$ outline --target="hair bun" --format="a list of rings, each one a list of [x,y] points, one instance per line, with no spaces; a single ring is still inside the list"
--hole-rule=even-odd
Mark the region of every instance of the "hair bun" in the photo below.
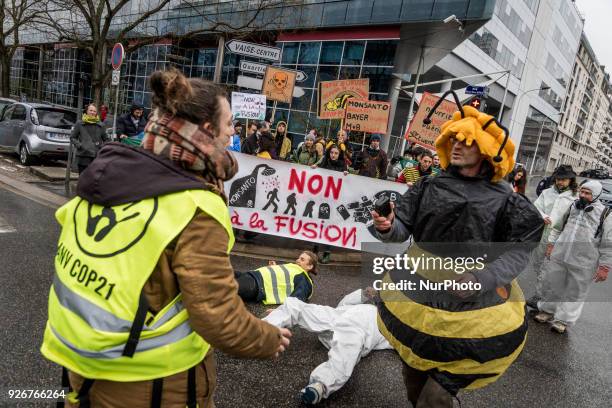
[[[188,80],[179,70],[173,68],[167,71],[157,71],[152,74],[149,79],[149,83],[153,93],[152,101],[153,105],[170,114],[175,115],[178,111],[180,106],[184,104],[192,95],[193,90]]]

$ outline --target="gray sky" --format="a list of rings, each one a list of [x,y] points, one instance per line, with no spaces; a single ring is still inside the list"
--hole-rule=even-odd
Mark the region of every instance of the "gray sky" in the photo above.
[[[600,64],[605,65],[607,72],[612,73],[612,48],[610,45],[610,30],[612,14],[612,0],[576,0],[576,4],[581,13],[585,16],[585,23],[584,30]]]

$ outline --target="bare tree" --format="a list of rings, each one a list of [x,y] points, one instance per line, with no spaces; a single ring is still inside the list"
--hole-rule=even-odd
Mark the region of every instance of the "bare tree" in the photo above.
[[[31,23],[39,15],[41,2],[32,0],[0,0],[0,96],[8,97],[10,93],[10,84],[11,64],[13,56],[20,45],[20,31],[27,25]]]
[[[109,84],[112,70],[108,60],[108,51],[113,43],[122,43],[127,53],[132,52],[143,46],[154,43],[163,38],[180,39],[206,34],[237,32],[247,32],[259,27],[267,26],[271,19],[278,20],[274,10],[282,4],[282,0],[250,0],[238,21],[216,18],[217,13],[224,3],[217,0],[203,1],[150,0],[48,0],[44,27],[56,41],[70,43],[89,52],[92,58],[92,83],[93,99],[96,104],[100,104],[103,89]]]

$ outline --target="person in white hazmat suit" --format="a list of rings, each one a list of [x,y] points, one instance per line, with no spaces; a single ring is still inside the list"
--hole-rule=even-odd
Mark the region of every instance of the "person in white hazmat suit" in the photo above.
[[[310,332],[319,334],[318,338],[325,347],[329,349],[329,359],[317,367],[311,373],[308,386],[301,390],[300,397],[304,403],[314,405],[341,388],[349,380],[355,366],[360,360],[374,350],[383,350],[392,348],[380,332],[377,325],[377,309],[375,305],[363,303],[371,300],[374,294],[373,289],[369,288],[363,291],[359,289],[349,294],[342,299],[336,308],[325,306],[305,303],[296,298],[288,297],[283,305],[272,311],[264,320],[280,328],[288,328],[296,325]]]
[[[548,244],[549,235],[552,229],[553,225],[562,220],[564,215],[572,204],[578,197],[578,185],[576,181],[576,174],[570,165],[562,165],[557,168],[553,174],[554,183],[551,187],[544,190],[534,203],[535,206],[541,214],[545,224],[545,228],[539,245],[532,253],[530,263],[528,269],[535,272],[536,276],[535,293],[533,297],[527,301],[527,305],[534,309],[537,309],[537,303],[542,297],[542,279],[546,248]]]
[[[606,280],[612,264],[612,217],[608,216],[609,210],[597,199],[602,191],[602,185],[598,181],[590,180],[580,187],[579,199],[574,202],[564,217],[553,228],[549,236],[549,244],[545,255],[550,258],[544,269],[543,300],[538,303],[539,313],[533,318],[540,323],[551,323],[551,329],[559,333],[565,333],[568,326],[574,324],[580,316],[592,282],[601,282]]]

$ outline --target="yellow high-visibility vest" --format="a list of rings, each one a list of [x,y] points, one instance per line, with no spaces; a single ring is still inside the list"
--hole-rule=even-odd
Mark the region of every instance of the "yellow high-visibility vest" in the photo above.
[[[300,274],[304,274],[311,284],[313,288],[309,297],[312,297],[314,290],[314,286],[310,277],[307,272],[303,270],[300,266],[294,263],[284,264],[263,267],[256,270],[260,273],[263,280],[265,297],[262,303],[267,305],[274,304],[283,304],[286,298],[290,296],[294,289],[293,279]]]
[[[211,346],[191,328],[181,294],[154,316],[148,311],[142,290],[154,269],[163,251],[186,227],[198,210],[205,212],[221,224],[228,233],[227,254],[232,250],[234,239],[228,209],[221,197],[211,192],[202,190],[188,190],[110,207],[91,204],[78,196],[56,211],[56,217],[62,228],[55,260],[55,274],[49,297],[49,313],[41,351],[46,358],[86,378],[125,382],[150,380],[175,374],[191,368],[203,359]],[[139,338],[130,333],[141,309],[144,322]]]

